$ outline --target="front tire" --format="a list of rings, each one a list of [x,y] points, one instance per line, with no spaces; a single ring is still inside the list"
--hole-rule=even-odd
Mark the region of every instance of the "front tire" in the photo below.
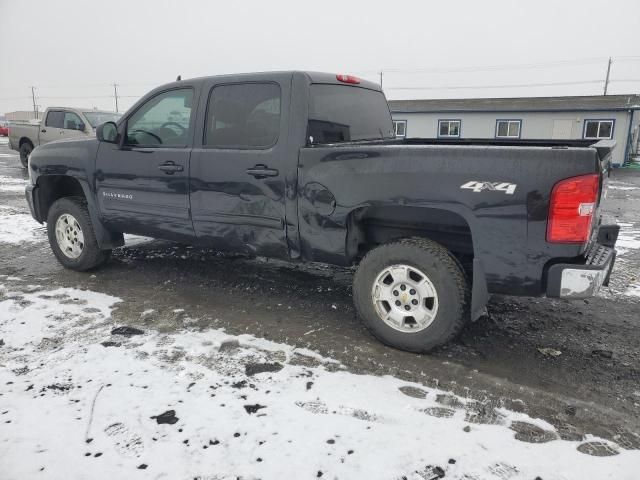
[[[47,220],[47,228],[49,241],[54,254],[60,263],[66,268],[78,271],[83,271],[98,267],[103,264],[110,258],[111,250],[101,250],[98,245],[85,199],[81,197],[65,197],[54,202],[49,210]]]
[[[363,322],[373,335],[387,345],[403,350],[420,353],[429,351],[452,340],[461,330],[469,317],[469,288],[464,272],[457,261],[447,249],[432,240],[421,238],[409,238],[382,245],[370,251],[362,260],[354,277],[353,294],[356,309]]]
[[[25,141],[19,148],[20,160],[23,168],[28,168],[28,160],[30,155],[33,150],[33,146],[29,141]]]

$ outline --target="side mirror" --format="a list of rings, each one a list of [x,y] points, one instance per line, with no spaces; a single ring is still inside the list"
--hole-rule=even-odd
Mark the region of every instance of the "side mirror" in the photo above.
[[[117,126],[114,122],[107,122],[98,126],[96,130],[96,136],[98,140],[102,142],[113,143],[118,143],[119,137]]]
[[[82,122],[77,125],[77,130],[84,132],[86,127],[86,125]]]

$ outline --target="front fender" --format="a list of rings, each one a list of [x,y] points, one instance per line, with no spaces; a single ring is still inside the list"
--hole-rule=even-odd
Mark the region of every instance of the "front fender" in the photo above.
[[[57,199],[67,195],[65,191],[56,191],[48,187],[52,182],[48,182],[43,179],[65,178],[72,179],[81,187],[88,208],[97,242],[101,249],[110,249],[124,244],[123,235],[118,232],[113,232],[106,228],[102,222],[100,212],[97,206],[95,195],[95,160],[99,143],[95,138],[64,140],[49,143],[36,148],[33,152],[29,161],[30,175],[32,186],[27,189],[28,203],[33,204],[30,208],[35,219],[41,222],[46,221],[46,213],[51,203]]]

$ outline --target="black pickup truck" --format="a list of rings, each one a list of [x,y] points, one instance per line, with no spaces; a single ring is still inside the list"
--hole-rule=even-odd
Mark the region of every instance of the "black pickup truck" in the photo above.
[[[65,267],[77,270],[93,269],[107,261],[113,248],[123,245],[123,232],[296,261],[358,266],[353,280],[353,297],[359,315],[373,334],[385,343],[409,351],[424,352],[453,338],[468,321],[480,317],[490,294],[579,298],[592,295],[607,281],[614,262],[618,226],[601,224],[599,208],[607,180],[612,142],[592,145],[581,141],[518,141],[395,139],[388,104],[378,85],[347,75],[300,72],[279,72],[208,77],[174,82],[151,91],[115,123],[109,122],[98,127],[96,138],[54,142],[34,149],[29,162],[30,183],[25,192],[34,219],[47,225],[52,252]]]

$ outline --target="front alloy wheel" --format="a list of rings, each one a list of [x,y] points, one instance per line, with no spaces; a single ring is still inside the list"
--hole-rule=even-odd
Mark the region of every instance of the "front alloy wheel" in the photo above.
[[[56,222],[55,229],[56,239],[59,247],[62,253],[69,258],[76,259],[81,256],[85,244],[83,232],[81,227],[76,218],[67,213],[59,216]]]
[[[54,254],[58,260],[64,267],[78,271],[85,271],[103,265],[109,258],[112,250],[101,250],[98,244],[86,201],[83,197],[64,197],[55,201],[49,209],[47,216],[47,231],[50,244]]]

